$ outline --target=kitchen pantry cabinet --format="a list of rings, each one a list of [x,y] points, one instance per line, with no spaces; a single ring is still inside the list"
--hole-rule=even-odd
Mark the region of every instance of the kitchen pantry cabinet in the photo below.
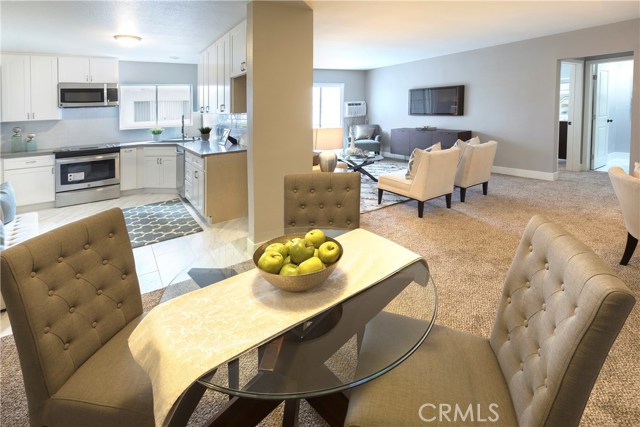
[[[168,188],[175,189],[177,184],[176,179],[177,172],[176,168],[177,164],[176,159],[176,150],[174,146],[168,147],[144,147],[144,176],[143,180],[145,188]]]
[[[230,54],[230,77],[234,77],[246,73],[247,68],[246,59],[246,20],[243,20],[240,24],[235,27],[229,32]]]
[[[216,55],[215,65],[216,69],[216,95],[217,99],[215,112],[220,113],[230,113],[230,53],[229,34],[227,33],[214,44]]]
[[[73,57],[60,56],[58,59],[58,76],[59,82],[63,83],[117,83],[119,75],[118,70],[118,58]]]
[[[2,54],[2,90],[1,101],[3,122],[42,120],[60,120],[60,115],[57,99],[57,56],[9,54]]]
[[[120,187],[121,191],[131,190],[139,188],[137,181],[137,158],[138,148],[121,148],[120,153]]]
[[[21,206],[51,202],[55,201],[55,175],[54,164],[55,160],[53,155],[47,155],[45,156],[34,156],[4,159],[3,163],[4,175],[4,181],[9,181],[14,188],[16,199],[16,205]]]

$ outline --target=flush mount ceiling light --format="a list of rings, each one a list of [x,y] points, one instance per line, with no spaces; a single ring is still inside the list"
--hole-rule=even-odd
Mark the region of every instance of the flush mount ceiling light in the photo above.
[[[129,35],[119,34],[120,35],[115,35],[113,36],[115,40],[116,40],[123,45],[127,46],[131,46],[135,45],[141,41],[141,37],[133,35]]]

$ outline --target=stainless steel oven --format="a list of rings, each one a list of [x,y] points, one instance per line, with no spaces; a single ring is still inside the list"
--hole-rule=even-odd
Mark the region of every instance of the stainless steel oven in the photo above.
[[[56,197],[56,207],[65,206],[120,197],[120,170],[119,147],[79,147],[61,150],[55,153]]]

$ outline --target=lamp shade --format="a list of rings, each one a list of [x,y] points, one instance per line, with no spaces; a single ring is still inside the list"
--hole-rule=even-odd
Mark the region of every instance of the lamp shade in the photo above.
[[[330,150],[343,148],[343,138],[344,132],[342,128],[314,128],[314,149],[319,150]]]

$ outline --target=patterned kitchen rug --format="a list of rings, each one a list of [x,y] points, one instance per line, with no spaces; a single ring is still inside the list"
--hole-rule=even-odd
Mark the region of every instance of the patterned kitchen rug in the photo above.
[[[203,230],[186,208],[180,199],[176,198],[171,200],[130,208],[123,209],[126,224],[132,246],[134,248],[197,233]]]
[[[382,203],[378,205],[377,198],[378,197],[377,182],[362,174],[361,181],[361,213],[364,213],[409,200],[408,198],[388,192],[383,193]],[[402,161],[391,159],[385,159],[365,167],[367,171],[377,178],[380,175],[407,168],[407,161]]]

